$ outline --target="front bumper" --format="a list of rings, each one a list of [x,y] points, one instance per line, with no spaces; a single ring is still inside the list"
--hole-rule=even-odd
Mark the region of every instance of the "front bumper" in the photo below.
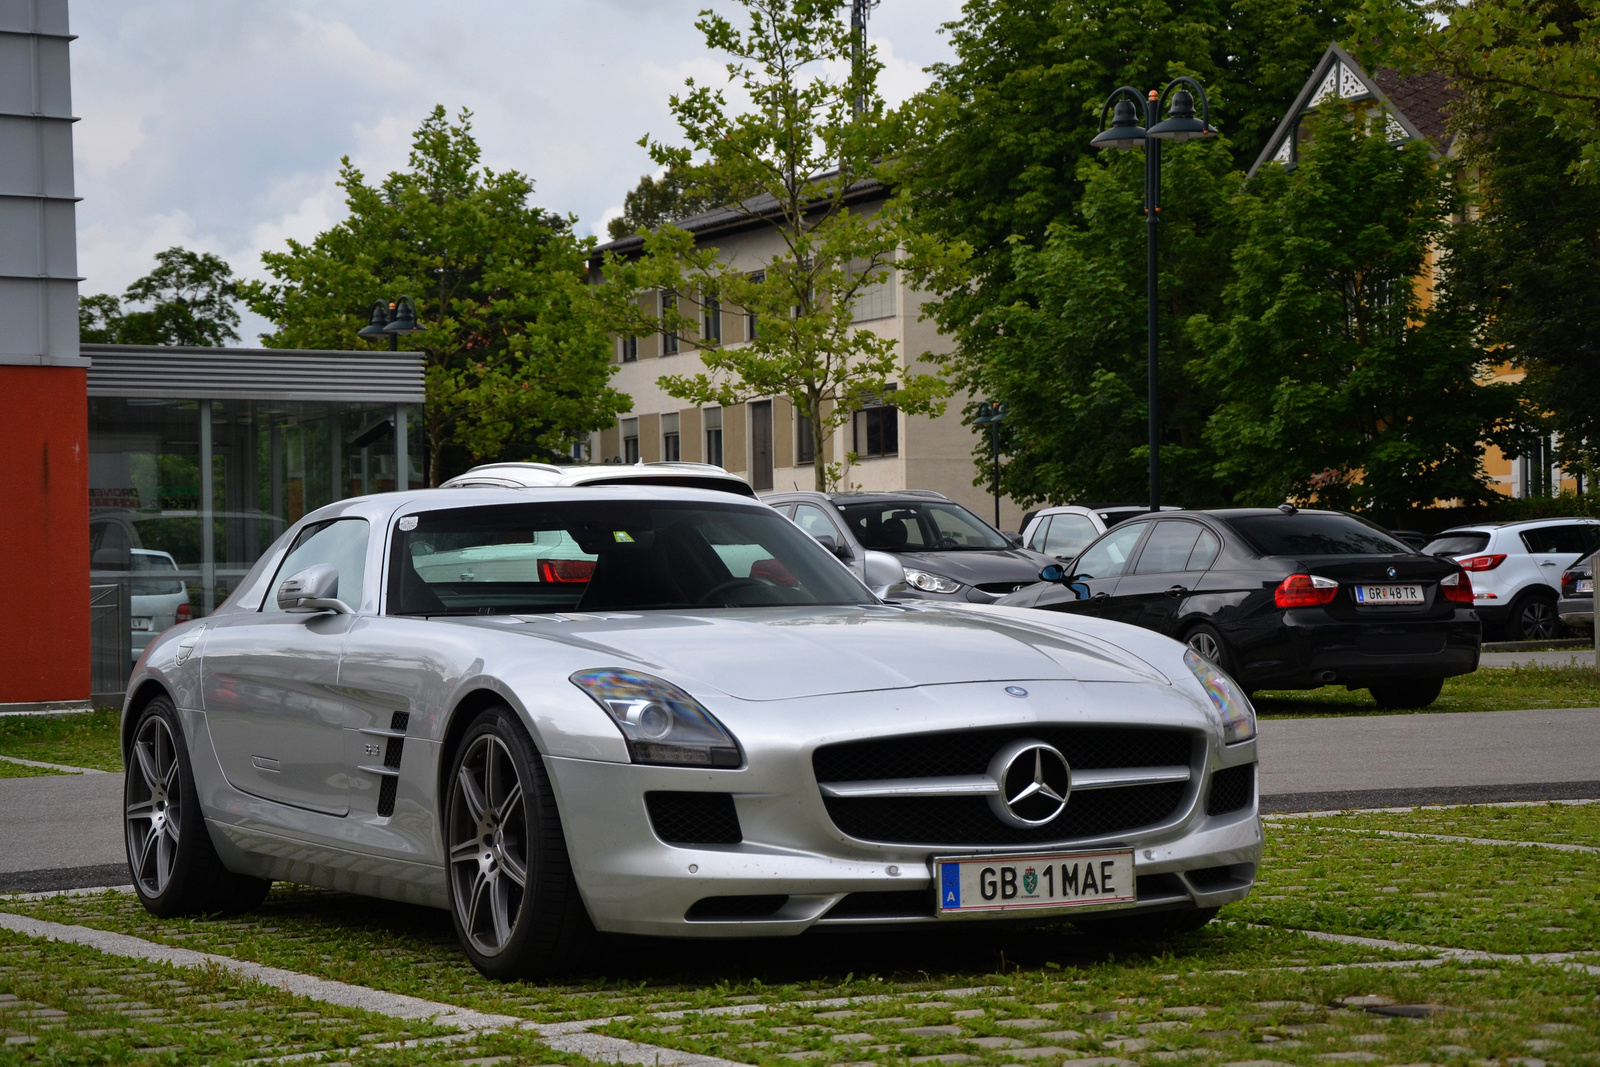
[[[1147,828],[1085,839],[1006,847],[888,844],[849,838],[832,823],[810,768],[809,749],[727,771],[656,767],[552,757],[545,758],[561,811],[573,870],[593,922],[601,931],[671,937],[764,937],[797,935],[814,926],[872,926],[1069,918],[1080,911],[969,916],[948,920],[934,918],[933,856],[1133,848],[1140,903],[1117,913],[1213,907],[1244,898],[1252,886],[1264,843],[1254,783],[1247,804],[1223,815],[1207,815],[1207,796],[1214,771],[1256,762],[1254,741],[1225,748],[1209,743],[1183,802],[1170,818]],[[666,844],[653,829],[644,794],[657,790],[731,793],[744,840],[727,846]],[[742,919],[696,905],[711,898],[787,898],[769,913]]]
[[[1240,642],[1243,682],[1251,688],[1314,688],[1333,683],[1358,688],[1391,680],[1452,677],[1477,670],[1481,641],[1481,625],[1474,610],[1462,607],[1441,619],[1394,617],[1338,620],[1320,608],[1294,608],[1262,616]]]

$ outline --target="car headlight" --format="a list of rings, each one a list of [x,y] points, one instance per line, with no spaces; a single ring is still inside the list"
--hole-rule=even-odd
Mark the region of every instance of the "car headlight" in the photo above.
[[[1192,649],[1186,649],[1183,656],[1184,663],[1191,670],[1221,714],[1225,744],[1247,741],[1256,735],[1256,715],[1248,699],[1228,676]]]
[[[944,576],[918,570],[907,569],[904,574],[907,586],[926,592],[949,594],[958,591],[961,587],[961,583]]]
[[[615,668],[577,672],[569,679],[597,702],[611,717],[625,737],[634,763],[723,767],[738,767],[742,762],[741,751],[729,732],[691,696],[666,680]]]

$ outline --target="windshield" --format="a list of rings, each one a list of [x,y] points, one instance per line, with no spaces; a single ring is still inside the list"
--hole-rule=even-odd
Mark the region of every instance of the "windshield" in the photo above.
[[[436,511],[400,518],[393,543],[388,613],[408,615],[469,614],[478,615],[874,603],[868,592],[818,544],[777,513],[751,507],[635,501],[596,501],[501,505]]]
[[[1488,546],[1489,534],[1480,532],[1446,533],[1427,543],[1421,550],[1424,554],[1439,556],[1454,556],[1469,555],[1480,552]]]
[[[951,503],[902,502],[847,503],[840,508],[844,520],[864,549],[894,552],[910,552],[972,550],[1002,550],[1010,548],[1009,543],[989,525],[961,506]]]
[[[1231,519],[1231,523],[1265,555],[1294,557],[1335,555],[1414,554],[1414,550],[1381,530],[1352,516],[1333,513],[1300,512],[1291,514],[1258,515]]]

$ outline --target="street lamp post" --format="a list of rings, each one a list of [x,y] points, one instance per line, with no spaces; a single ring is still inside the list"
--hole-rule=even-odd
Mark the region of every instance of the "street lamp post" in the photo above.
[[[1159,511],[1158,369],[1158,283],[1157,262],[1160,203],[1160,148],[1162,140],[1183,141],[1215,135],[1209,124],[1209,111],[1204,88],[1191,77],[1178,77],[1161,90],[1151,90],[1146,94],[1130,86],[1119,87],[1107,99],[1101,114],[1101,132],[1090,142],[1094,148],[1145,149],[1145,210],[1147,222],[1147,278],[1149,505],[1152,512]],[[1201,118],[1195,118],[1194,97],[1188,86],[1198,93],[1202,109]],[[1164,121],[1158,121],[1170,94],[1172,114]],[[1105,126],[1107,113],[1115,107],[1110,128]],[[1137,107],[1143,105],[1144,125],[1140,126]]]
[[[992,484],[995,512],[995,529],[1000,529],[1000,500],[998,436],[999,424],[1005,417],[1007,413],[1003,404],[997,401],[987,401],[979,404],[977,416],[973,420],[975,425],[986,425],[990,427],[992,451]]]
[[[399,335],[420,332],[425,329],[417,320],[413,299],[404,295],[393,301],[376,301],[371,309],[369,325],[358,331],[358,336],[370,339],[388,337],[390,351],[397,351]]]

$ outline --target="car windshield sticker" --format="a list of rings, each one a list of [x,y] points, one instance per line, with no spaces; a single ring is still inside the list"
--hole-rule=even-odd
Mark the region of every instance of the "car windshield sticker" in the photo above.
[[[402,532],[408,532],[416,529],[418,522],[417,516],[405,516],[399,520],[398,527]]]
[[[614,540],[618,543],[634,543],[634,538],[625,531],[614,531]]]

